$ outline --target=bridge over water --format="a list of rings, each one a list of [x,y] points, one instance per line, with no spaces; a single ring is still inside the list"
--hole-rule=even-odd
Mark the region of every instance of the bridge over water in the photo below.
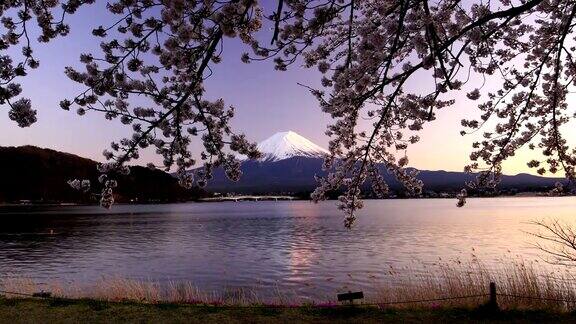
[[[204,198],[199,201],[211,201],[215,202],[226,201],[262,201],[266,200],[270,201],[289,200],[293,200],[297,198],[290,196],[281,196],[283,195],[275,196],[263,196],[245,195],[242,196],[219,197]]]

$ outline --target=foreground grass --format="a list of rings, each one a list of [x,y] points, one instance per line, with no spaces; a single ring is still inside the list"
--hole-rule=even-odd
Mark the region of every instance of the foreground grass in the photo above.
[[[456,260],[437,264],[426,268],[424,272],[415,272],[409,268],[395,269],[383,269],[384,276],[369,289],[365,290],[366,297],[362,302],[401,309],[406,308],[421,307],[453,309],[458,308],[476,308],[487,301],[490,282],[496,283],[499,304],[502,309],[523,311],[571,312],[576,309],[576,270],[569,268],[553,271],[547,270],[536,263],[527,263],[510,260],[495,269],[488,268],[476,259],[466,264]],[[275,305],[282,306],[304,306],[311,304],[326,306],[339,305],[334,299],[342,289],[335,289],[325,297],[305,298],[293,293],[272,287],[251,289],[252,288],[226,289],[215,291],[207,291],[199,289],[191,282],[159,282],[111,277],[103,277],[95,282],[81,285],[73,282],[50,281],[41,283],[31,279],[14,276],[0,277],[0,291],[4,291],[4,297],[11,298],[42,291],[50,292],[53,297],[73,299],[86,299],[112,302],[129,301],[147,304],[203,304],[225,306]],[[429,301],[418,303],[398,303],[403,301]]]
[[[91,300],[72,300],[56,299],[48,300],[26,299],[0,299],[0,323],[162,323],[269,323],[273,322],[288,323],[400,323],[445,323],[449,322],[466,323],[503,322],[528,323],[543,323],[547,322],[564,323],[576,323],[576,313],[562,313],[546,311],[524,311],[514,310],[491,313],[478,308],[398,309],[379,309],[375,307],[340,307],[322,308],[305,306],[289,308],[209,306],[169,304],[147,304],[131,302],[111,302]]]

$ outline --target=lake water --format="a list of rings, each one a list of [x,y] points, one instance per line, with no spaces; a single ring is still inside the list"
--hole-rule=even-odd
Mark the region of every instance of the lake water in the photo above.
[[[188,281],[205,290],[245,287],[275,288],[292,291],[301,296],[332,295],[339,291],[359,289],[370,290],[381,281],[389,280],[389,270],[409,268],[416,271],[439,261],[469,260],[475,256],[492,268],[511,258],[521,258],[527,261],[538,260],[542,253],[530,246],[536,240],[526,233],[537,229],[528,223],[535,220],[560,219],[575,224],[576,197],[557,198],[510,198],[470,199],[465,208],[455,208],[455,199],[365,201],[365,208],[360,211],[357,224],[351,231],[342,226],[342,214],[335,208],[335,202],[311,203],[306,201],[282,202],[234,202],[157,205],[116,205],[109,211],[94,206],[23,207],[0,207],[0,276],[32,278],[40,282],[58,280],[77,283],[90,283],[106,276],[158,281]]]

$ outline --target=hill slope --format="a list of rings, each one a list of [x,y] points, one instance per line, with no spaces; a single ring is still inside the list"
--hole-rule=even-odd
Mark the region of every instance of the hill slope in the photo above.
[[[0,202],[14,202],[24,200],[48,202],[95,202],[98,198],[73,190],[66,182],[74,178],[91,180],[92,184],[97,185],[98,172],[96,168],[97,162],[71,154],[30,146],[20,147],[0,147],[0,197]],[[178,185],[177,180],[163,171],[134,166],[131,170],[130,175],[118,178],[119,186],[116,193],[116,200],[120,202],[137,201],[143,202],[156,201],[166,202],[193,199],[199,197],[199,190],[187,191]]]

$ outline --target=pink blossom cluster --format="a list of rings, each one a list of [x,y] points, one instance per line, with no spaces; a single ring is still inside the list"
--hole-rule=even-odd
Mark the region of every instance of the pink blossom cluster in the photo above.
[[[79,70],[69,67],[65,72],[70,79],[84,85],[85,89],[74,98],[63,100],[60,105],[65,111],[74,108],[79,115],[94,112],[102,113],[108,120],[118,120],[132,129],[132,136],[111,143],[110,148],[102,153],[109,162],[100,171],[112,178],[128,163],[139,158],[141,150],[151,148],[164,159],[160,168],[169,171],[175,168],[180,184],[187,189],[195,185],[202,187],[211,179],[214,167],[223,167],[231,180],[236,181],[240,178],[239,163],[234,152],[254,158],[259,156],[255,144],[248,141],[245,135],[235,133],[229,126],[230,120],[234,115],[234,107],[226,105],[222,99],[210,100],[204,98],[204,80],[221,60],[220,49],[226,37],[238,37],[246,43],[252,42],[252,34],[261,28],[261,12],[255,1],[248,0],[219,2],[170,0],[160,2],[143,0],[139,1],[116,1],[109,4],[108,9],[119,16],[118,20],[106,26],[98,26],[92,34],[103,39],[100,53],[84,53],[80,58],[85,70]],[[192,172],[199,162],[193,158],[191,150],[196,141],[203,149],[200,155],[202,168]],[[112,186],[105,186],[102,197],[112,190]],[[141,104],[133,106],[136,97]],[[106,199],[105,205],[111,204],[111,199]],[[141,102],[144,97],[148,103]]]
[[[384,198],[390,191],[382,173],[390,173],[404,185],[407,193],[419,196],[423,186],[414,169],[409,168],[408,148],[421,140],[418,133],[437,118],[437,112],[454,105],[457,92],[464,92],[467,102],[478,101],[478,115],[461,121],[462,135],[474,133],[482,138],[472,144],[471,162],[464,170],[476,174],[478,179],[468,184],[475,193],[488,193],[499,184],[503,161],[514,156],[521,147],[540,150],[543,157],[527,162],[541,174],[564,172],[570,180],[576,178],[576,153],[561,132],[575,114],[567,102],[576,81],[575,36],[576,6],[573,0],[507,0],[463,2],[458,0],[276,0],[273,7],[262,6],[255,0],[129,0],[117,0],[109,3],[108,9],[119,18],[95,28],[92,35],[103,38],[100,52],[81,54],[82,69],[66,68],[66,76],[86,88],[77,96],[61,102],[62,109],[75,109],[80,116],[96,111],[131,128],[132,135],[112,143],[104,155],[108,162],[100,168],[109,177],[104,184],[105,206],[110,206],[113,174],[126,172],[126,164],[139,158],[141,149],[151,148],[163,158],[162,170],[175,169],[183,187],[204,186],[211,178],[215,167],[223,167],[230,179],[237,180],[241,175],[234,152],[253,158],[259,155],[254,144],[232,130],[230,124],[235,109],[222,100],[205,98],[205,81],[223,59],[224,42],[229,38],[239,38],[249,49],[240,57],[244,63],[272,59],[277,70],[284,71],[294,64],[316,69],[321,73],[320,88],[307,87],[317,99],[320,107],[333,120],[326,130],[331,154],[323,164],[329,175],[318,179],[319,185],[311,197],[316,201],[325,199],[328,191],[344,189],[338,205],[346,212],[345,226],[352,226],[366,187]],[[29,101],[17,98],[22,90],[12,80],[38,65],[29,42],[27,24],[34,15],[42,31],[39,40],[46,41],[68,32],[68,26],[53,17],[59,4],[66,15],[91,0],[2,1],[0,10],[3,32],[0,38],[0,50],[23,42],[22,62],[16,63],[12,57],[0,54],[0,104],[9,103],[10,117],[24,127],[34,122],[36,117]],[[202,146],[200,169],[191,153],[191,145]],[[463,206],[470,192],[463,190],[458,196],[457,206]],[[268,23],[271,33],[264,38],[256,35]],[[495,91],[483,90],[485,83],[496,83]],[[473,84],[472,80],[483,80],[483,84]]]
[[[478,105],[481,117],[462,120],[463,135],[476,132],[492,119],[495,127],[484,132],[482,140],[474,143],[470,158],[473,162],[464,169],[477,174],[477,180],[468,184],[476,193],[489,193],[499,182],[503,161],[513,156],[520,147],[540,148],[546,160],[528,162],[529,166],[538,168],[539,173],[564,171],[570,179],[575,175],[576,153],[562,136],[559,127],[567,123],[575,112],[568,110],[567,97],[576,75],[576,64],[573,59],[576,4],[569,0],[478,1],[466,5],[460,1],[396,0],[385,1],[367,0],[332,1],[297,0],[280,0],[280,10],[269,17],[276,23],[272,46],[254,44],[253,58],[246,54],[243,61],[274,57],[277,70],[284,70],[301,58],[306,67],[316,67],[322,75],[321,88],[309,88],[321,107],[334,120],[325,133],[331,138],[329,147],[332,154],[326,166],[330,173],[322,179],[312,198],[324,200],[326,191],[344,188],[345,192],[340,200],[340,207],[348,213],[344,223],[349,226],[355,218],[354,213],[361,205],[358,201],[367,181],[384,196],[389,189],[373,166],[381,162],[406,188],[407,192],[419,195],[423,185],[408,167],[407,148],[420,140],[417,132],[436,119],[436,112],[453,105],[455,101],[450,95],[465,90],[468,101],[485,100]],[[472,74],[480,76],[473,79],[495,80],[503,84],[497,92],[482,91],[482,84],[469,85]],[[458,206],[463,206],[468,193],[464,189],[458,196]],[[418,87],[408,87],[410,83],[418,83]],[[370,120],[368,127],[363,120]]]
[[[31,101],[26,98],[18,98],[22,91],[21,86],[15,81],[20,77],[26,76],[29,69],[35,69],[39,67],[40,62],[34,55],[33,47],[34,43],[45,43],[59,36],[64,36],[68,35],[70,28],[65,22],[65,17],[74,12],[82,5],[91,3],[95,0],[70,0],[66,1],[56,0],[25,0],[19,1],[7,0],[0,2],[0,105],[5,105],[10,109],[8,113],[9,118],[14,121],[21,127],[28,127],[37,121],[36,112],[32,107]],[[21,56],[5,54],[10,48],[20,46]],[[31,30],[38,31],[38,35],[33,34]]]

